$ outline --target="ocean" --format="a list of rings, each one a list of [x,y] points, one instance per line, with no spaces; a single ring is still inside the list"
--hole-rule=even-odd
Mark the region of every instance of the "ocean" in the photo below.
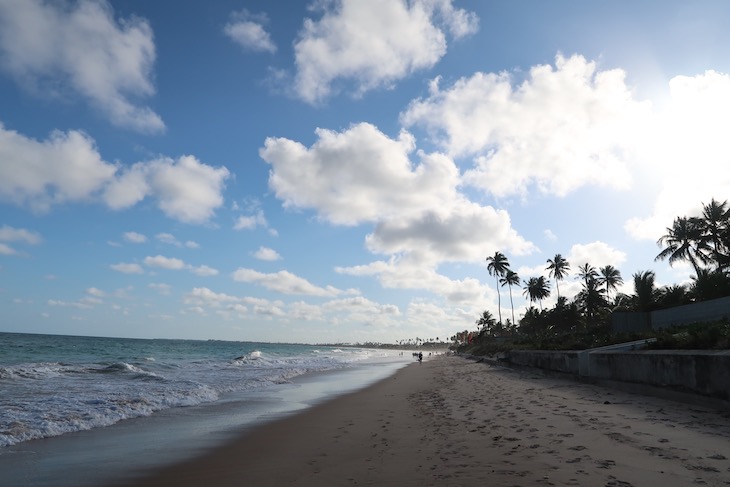
[[[329,397],[364,387],[391,374],[413,360],[411,354],[391,350],[246,342],[108,338],[0,333],[0,468],[3,485],[45,486],[96,485],[179,459],[226,440],[234,432],[310,406]]]

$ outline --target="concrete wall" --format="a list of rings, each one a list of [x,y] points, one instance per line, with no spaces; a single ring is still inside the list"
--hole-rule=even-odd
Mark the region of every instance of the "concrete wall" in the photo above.
[[[730,351],[638,351],[632,352],[608,351],[590,353],[590,376],[594,378],[666,387],[725,400],[730,399]]]
[[[569,374],[582,377],[655,386],[691,393],[724,400],[730,400],[730,351],[678,351],[652,350],[626,351],[636,348],[636,344],[625,344],[624,350],[619,347],[579,351],[511,351],[508,356],[510,364]]]
[[[651,325],[653,329],[661,329],[676,325],[694,323],[706,321],[716,321],[730,318],[730,297],[725,297],[716,299],[651,312]]]
[[[662,329],[675,325],[690,324],[699,322],[716,321],[723,319],[730,319],[730,296],[711,300],[644,313],[640,312],[613,312],[612,317],[612,329],[614,333],[647,331],[653,329]]]
[[[651,314],[647,312],[621,312],[617,311],[612,313],[612,330],[614,334],[623,333],[642,332],[651,330]]]
[[[509,352],[509,363],[521,366],[537,368],[552,371],[577,375],[579,371],[577,351],[551,351],[515,350]]]

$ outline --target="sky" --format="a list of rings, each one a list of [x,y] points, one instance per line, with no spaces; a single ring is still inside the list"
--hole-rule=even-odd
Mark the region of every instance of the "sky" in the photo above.
[[[572,264],[559,292],[570,299],[581,290],[575,274],[579,265],[616,266],[626,282],[621,291],[632,293],[632,274],[653,269],[659,286],[689,282],[690,266],[656,262],[657,240],[677,216],[698,215],[703,203],[730,196],[730,55],[730,2],[719,1],[655,1],[319,0],[284,2],[233,0],[157,2],[142,0],[80,1],[0,0],[0,331],[147,338],[180,338],[312,343],[369,342],[446,338],[474,326],[482,311],[511,317],[509,288],[497,288],[484,259],[500,250],[523,281],[548,273],[546,261],[559,253]],[[519,287],[511,290],[517,320],[529,304]]]

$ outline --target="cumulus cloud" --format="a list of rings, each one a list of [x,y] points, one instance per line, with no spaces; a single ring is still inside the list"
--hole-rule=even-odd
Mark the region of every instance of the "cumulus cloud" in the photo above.
[[[512,228],[509,214],[505,211],[483,206],[460,199],[452,208],[445,209],[433,208],[418,217],[410,219],[389,219],[378,223],[373,232],[366,237],[366,244],[369,250],[382,254],[416,253],[424,260],[431,262],[456,261],[478,261],[486,256],[485,242],[491,248],[498,248],[516,255],[525,255],[537,250],[534,245],[523,238]]]
[[[730,192],[730,142],[725,129],[730,123],[730,74],[709,71],[695,76],[676,76],[669,81],[670,99],[665,108],[658,112],[652,126],[656,129],[647,138],[642,158],[646,163],[654,183],[659,183],[661,188],[649,215],[638,215],[627,222],[625,228],[630,235],[638,239],[657,240],[678,216],[699,216],[703,205],[713,198],[724,202]]]
[[[143,268],[139,264],[133,263],[120,263],[111,265],[110,264],[110,268],[116,271],[127,274],[143,274],[144,272]]]
[[[16,249],[4,242],[17,242],[32,245],[38,245],[42,240],[41,236],[36,232],[21,228],[17,228],[7,225],[3,225],[0,229],[0,254],[5,255],[16,255],[19,253]]]
[[[426,290],[436,295],[444,297],[447,301],[455,303],[470,303],[484,301],[484,295],[492,292],[475,278],[453,279],[438,273],[432,265],[425,265],[416,259],[408,258],[392,258],[388,261],[376,261],[369,264],[347,267],[336,267],[336,272],[348,275],[359,276],[375,276],[384,288]]]
[[[184,296],[183,302],[188,305],[205,306],[211,306],[215,307],[220,306],[226,303],[233,303],[238,302],[240,298],[223,293],[217,293],[205,287],[195,288]]]
[[[106,163],[101,157],[92,139],[80,131],[54,132],[46,141],[38,141],[4,128],[0,123],[0,201],[12,203],[39,212],[48,212],[53,205],[77,202],[101,200],[111,208],[119,210],[131,207],[147,197],[155,198],[159,208],[169,217],[187,223],[204,223],[214,215],[214,211],[223,204],[224,183],[231,173],[224,167],[213,167],[202,163],[192,156],[183,156],[176,160],[165,158],[135,163],[129,168]]]
[[[193,241],[180,242],[175,236],[169,233],[158,233],[155,237],[158,241],[178,247],[194,248],[199,248],[199,244]]]
[[[238,217],[235,223],[233,228],[236,230],[253,229],[260,226],[265,228],[269,225],[264,215],[263,211],[257,210],[254,214],[250,215],[243,215]]]
[[[35,211],[42,212],[48,211],[53,204],[90,200],[116,173],[116,167],[102,160],[91,138],[82,132],[72,131],[65,133],[59,131],[53,132],[47,141],[38,141],[26,137],[14,131],[6,130],[0,123],[0,200],[22,206],[27,206]]]
[[[293,85],[297,95],[309,103],[317,103],[331,95],[337,82],[351,82],[357,96],[373,89],[390,86],[414,72],[432,67],[445,55],[447,48],[446,31],[456,39],[476,32],[479,18],[473,13],[454,8],[451,0],[414,0],[409,2],[386,0],[335,0],[315,3],[315,7],[321,9],[323,15],[318,20],[306,19],[298,39],[294,45],[297,71]]]
[[[171,290],[171,286],[169,284],[161,283],[149,283],[148,287],[157,291],[162,295],[170,295]]]
[[[187,266],[182,260],[175,258],[169,258],[161,255],[153,256],[147,256],[144,260],[145,265],[150,267],[154,267],[171,270],[178,270],[183,269]]]
[[[287,271],[281,271],[274,273],[262,273],[251,269],[243,268],[239,268],[233,274],[233,279],[240,282],[247,282],[257,284],[269,289],[283,294],[316,296],[321,297],[334,297],[344,292],[332,286],[322,287],[316,286],[305,279],[295,275]]]
[[[410,156],[416,146],[413,137],[405,131],[396,139],[391,139],[369,123],[360,123],[340,133],[317,129],[318,140],[309,148],[289,139],[269,138],[259,153],[272,167],[269,184],[286,207],[315,209],[320,217],[334,224],[355,225],[362,223],[375,223],[375,229],[365,240],[370,251],[386,254],[411,254],[433,266],[440,261],[480,261],[488,250],[494,248],[520,255],[536,251],[535,246],[520,236],[511,226],[509,215],[505,212],[471,202],[457,190],[460,181],[458,169],[452,159],[440,153],[429,154],[418,152],[419,164],[411,163]]]
[[[112,209],[122,209],[132,206],[148,196],[153,196],[157,199],[159,208],[169,217],[188,223],[203,223],[212,217],[215,209],[223,205],[222,192],[225,180],[231,175],[225,167],[215,168],[202,163],[193,156],[182,156],[176,160],[165,158],[134,164],[108,185],[104,194],[104,200]]]
[[[408,156],[415,149],[415,141],[409,133],[403,131],[395,141],[370,124],[359,123],[340,133],[322,129],[316,129],[317,140],[309,150],[300,143],[284,138],[267,138],[260,152],[261,157],[272,166],[269,182],[270,186],[286,207],[315,208],[323,218],[337,224],[350,225],[379,220],[397,215],[401,217],[420,213],[422,209],[440,206],[454,199],[458,182],[458,170],[451,160],[438,154],[422,155],[420,165],[413,165]]]
[[[274,250],[270,248],[261,246],[257,251],[253,254],[256,259],[267,261],[273,261],[280,260],[281,256]]]
[[[220,273],[217,269],[210,267],[206,265],[202,265],[197,267],[190,267],[190,271],[199,276],[204,277],[217,275]]]
[[[164,122],[150,107],[137,105],[136,100],[154,95],[153,70],[156,55],[152,29],[147,21],[138,17],[116,20],[111,5],[105,1],[49,2],[38,0],[11,1],[0,2],[0,66],[24,85],[39,93],[58,89],[73,92],[87,99],[96,108],[102,112],[116,125],[144,132],[158,132],[164,130]]]
[[[129,232],[125,232],[123,235],[124,240],[133,243],[143,243],[147,241],[147,237],[145,235],[135,232],[131,231]]]
[[[253,14],[245,9],[241,11],[232,13],[229,21],[224,27],[224,33],[231,39],[246,50],[257,52],[264,52],[275,53],[277,48],[270,35],[265,28],[268,23],[268,17],[264,14]]]
[[[149,256],[144,259],[144,264],[151,267],[159,268],[169,270],[187,270],[201,277],[218,275],[219,271],[206,265],[197,266],[197,267],[186,263],[182,260],[177,258],[172,258],[158,255],[156,256]]]
[[[480,73],[458,80],[449,89],[441,90],[438,78],[432,82],[429,97],[412,102],[400,117],[406,127],[422,125],[436,142],[454,157],[473,156],[476,166],[465,174],[465,182],[499,197],[526,193],[532,185],[544,193],[562,196],[586,184],[594,184],[617,189],[628,189],[632,180],[628,167],[650,114],[650,104],[635,101],[625,82],[625,73],[619,69],[599,71],[596,64],[578,55],[567,57],[557,55],[555,66],[541,65],[532,67],[524,81],[517,86],[509,73]]]
[[[597,268],[607,265],[618,267],[626,261],[626,253],[612,247],[604,242],[597,241],[586,244],[576,244],[572,246],[566,259],[570,262],[572,270],[577,271],[578,266],[583,265],[587,263]]]

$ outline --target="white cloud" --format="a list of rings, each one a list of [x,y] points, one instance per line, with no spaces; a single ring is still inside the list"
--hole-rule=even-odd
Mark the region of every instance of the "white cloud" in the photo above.
[[[230,21],[224,26],[224,33],[235,42],[246,50],[257,52],[264,52],[275,53],[277,48],[264,26],[268,23],[268,17],[264,14],[252,14],[245,9],[241,11],[232,13],[230,17]]]
[[[21,206],[28,206],[35,211],[45,212],[54,204],[88,200],[114,176],[116,167],[103,161],[97,151],[93,141],[87,135],[77,131],[71,131],[67,133],[53,132],[48,140],[41,142],[28,138],[14,131],[6,130],[0,123],[0,199]]]
[[[322,217],[336,224],[353,225],[367,221],[376,221],[396,215],[400,217],[421,213],[422,209],[442,206],[455,198],[455,188],[458,183],[458,170],[451,160],[439,155],[421,155],[421,163],[413,166],[408,156],[415,148],[414,137],[403,131],[396,140],[391,139],[370,124],[360,123],[340,133],[322,129],[316,129],[318,139],[310,149],[297,142],[282,138],[267,138],[260,152],[261,157],[272,166],[269,184],[286,207],[315,208]]]
[[[145,272],[140,265],[135,263],[119,263],[117,264],[110,265],[110,268],[119,272],[127,274],[142,274]]]
[[[190,305],[212,307],[217,307],[227,303],[232,303],[239,302],[240,298],[223,293],[217,293],[207,288],[203,287],[201,288],[195,288],[184,296],[183,301],[186,305]]]
[[[712,198],[722,201],[726,200],[730,190],[730,142],[725,129],[730,125],[730,74],[708,71],[695,76],[677,76],[669,81],[670,99],[665,109],[657,113],[652,125],[656,129],[647,138],[640,158],[646,162],[652,182],[661,186],[650,215],[639,215],[626,223],[625,229],[633,238],[655,240],[664,235],[676,217],[700,215],[702,204],[709,203]]]
[[[202,265],[197,267],[190,267],[190,271],[199,276],[204,277],[218,275],[219,271],[217,269],[210,267],[206,265]]]
[[[157,199],[159,208],[169,217],[188,223],[203,223],[212,217],[214,210],[223,204],[222,192],[225,180],[231,175],[225,167],[215,168],[202,163],[192,156],[182,156],[175,161],[169,158],[163,158],[148,162],[137,163],[125,171],[107,187],[104,196],[105,201],[111,208],[118,209],[130,207],[150,195]]]
[[[431,68],[445,55],[447,48],[446,36],[441,27],[445,27],[456,39],[477,31],[478,19],[475,14],[453,8],[451,0],[415,0],[407,2],[387,0],[336,0],[314,4],[324,12],[319,20],[306,19],[294,47],[297,69],[294,84],[295,91],[304,101],[318,103],[332,94],[334,84],[340,80],[354,83],[354,92],[358,95],[375,88],[388,87],[416,71]]]
[[[158,241],[178,247],[194,248],[200,248],[199,244],[193,241],[180,242],[175,236],[169,233],[158,233],[155,237]]]
[[[39,244],[42,240],[41,236],[36,232],[25,229],[12,227],[8,225],[3,225],[0,229],[0,241],[13,242],[22,242],[33,245]]]
[[[514,194],[526,194],[533,185],[542,192],[562,196],[586,184],[594,184],[619,189],[627,189],[633,180],[628,168],[645,128],[650,106],[633,100],[622,70],[598,71],[596,65],[577,55],[568,58],[558,55],[554,67],[546,65],[534,66],[521,84],[514,86],[510,74],[479,73],[459,80],[449,89],[440,90],[437,78],[431,86],[429,98],[416,100],[401,115],[401,121],[407,127],[417,125],[425,127],[436,142],[454,156],[475,156],[476,167],[465,173],[464,181],[499,197]]]
[[[39,244],[42,240],[41,236],[36,232],[25,229],[12,227],[8,225],[3,225],[0,229],[0,254],[5,255],[18,255],[18,251],[9,245],[2,242],[18,242],[33,245]]]
[[[145,235],[135,232],[131,231],[129,232],[125,232],[123,235],[124,240],[125,240],[132,243],[143,243],[147,241],[147,237]]]
[[[253,254],[256,259],[267,261],[273,261],[280,260],[281,256],[273,249],[261,246],[257,251]]]
[[[420,259],[431,262],[448,261],[478,261],[488,254],[487,248],[501,249],[517,255],[526,255],[536,250],[535,246],[520,236],[511,226],[509,214],[503,210],[496,210],[491,207],[483,207],[471,202],[459,201],[450,208],[435,208],[411,219],[392,218],[377,224],[373,233],[366,236],[366,245],[370,251],[386,254],[410,253],[418,255]]]
[[[586,244],[576,244],[572,246],[568,255],[566,258],[571,266],[571,272],[577,272],[578,266],[588,263],[597,269],[608,265],[612,265],[617,268],[626,261],[626,253],[612,247],[604,242],[597,241]]]
[[[233,228],[236,230],[243,230],[254,229],[259,226],[266,228],[269,225],[264,215],[263,211],[257,210],[254,214],[250,215],[239,216],[236,221]]]
[[[105,293],[101,290],[97,288],[93,287],[86,289],[86,293],[92,296],[99,297],[104,297]]]
[[[388,262],[378,261],[365,265],[346,267],[337,267],[335,272],[356,276],[375,276],[383,287],[398,289],[413,289],[426,290],[439,296],[443,296],[447,301],[458,303],[484,302],[484,295],[491,292],[488,287],[483,285],[478,279],[468,278],[461,280],[450,278],[438,273],[432,265],[427,265],[414,259],[404,258],[400,259],[392,258]]]
[[[154,267],[169,270],[187,270],[199,276],[204,277],[217,275],[220,272],[216,269],[205,265],[197,266],[197,267],[186,263],[182,260],[177,258],[172,258],[159,255],[155,256],[149,256],[144,259],[144,264],[150,267]]]
[[[187,266],[182,260],[175,258],[169,258],[161,255],[153,256],[149,256],[144,259],[144,264],[150,267],[156,267],[171,270],[178,270],[183,269]]]
[[[434,267],[440,261],[479,261],[492,249],[507,250],[520,256],[535,251],[536,247],[522,237],[512,228],[508,213],[468,201],[457,189],[460,181],[458,168],[451,159],[441,154],[418,153],[420,164],[412,164],[408,156],[414,149],[415,142],[410,134],[402,132],[397,140],[391,139],[370,124],[361,123],[340,133],[317,129],[319,138],[310,149],[288,139],[268,139],[260,152],[263,159],[272,165],[269,184],[286,207],[314,208],[321,218],[336,224],[354,225],[366,222],[375,222],[375,229],[366,239],[367,248],[376,253],[409,255]]]
[[[0,243],[0,254],[5,255],[16,255],[17,251],[10,246],[6,244],[2,243]]]
[[[152,30],[146,20],[137,17],[115,20],[112,7],[105,1],[82,1],[71,4],[64,2],[45,2],[38,0],[0,2],[0,57],[3,69],[15,76],[19,83],[39,93],[61,89],[77,93],[89,100],[92,105],[106,114],[114,124],[143,132],[158,132],[164,129],[164,122],[150,107],[136,105],[132,100],[153,95],[155,90],[152,81],[152,69],[156,56]]]
[[[287,271],[282,271],[266,274],[251,269],[239,268],[233,274],[233,279],[240,282],[246,282],[258,284],[268,289],[285,294],[327,297],[336,296],[344,292],[331,286],[324,288],[314,285],[305,279],[295,275]]]
[[[170,295],[171,291],[171,286],[167,284],[163,283],[149,283],[148,287],[157,291],[162,295]]]
[[[47,304],[51,306],[66,307],[71,307],[79,309],[89,309],[93,308],[92,304],[85,302],[79,301],[73,302],[69,302],[61,300],[47,300]]]
[[[139,162],[129,167],[123,168],[103,161],[92,139],[82,132],[72,131],[65,133],[56,130],[46,141],[37,141],[5,128],[0,124],[0,200],[22,206],[26,206],[37,212],[46,212],[54,205],[72,202],[93,201],[99,197],[111,208],[119,210],[130,207],[149,196],[155,198],[160,209],[169,217],[188,223],[203,223],[213,216],[214,210],[223,204],[224,183],[231,173],[224,167],[217,168],[200,163],[194,156],[183,156],[178,159],[162,158],[146,162]]]

